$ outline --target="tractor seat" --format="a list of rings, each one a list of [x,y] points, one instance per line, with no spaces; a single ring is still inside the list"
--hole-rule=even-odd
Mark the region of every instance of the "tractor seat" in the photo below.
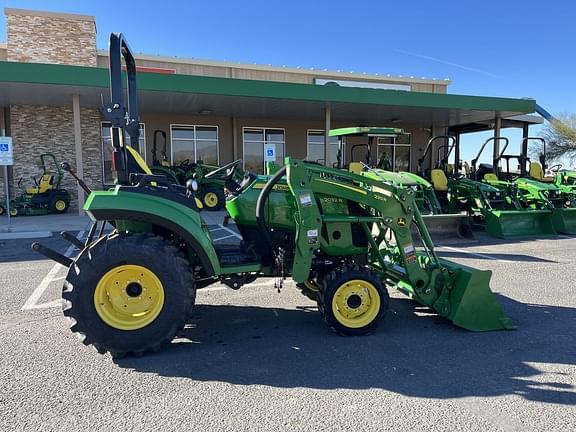
[[[431,172],[431,181],[433,185],[435,190],[440,192],[444,192],[448,191],[448,180],[443,170],[439,169],[433,169]]]
[[[532,177],[541,182],[551,183],[554,181],[554,177],[546,177],[543,170],[541,166],[538,162],[533,162],[531,163],[530,164],[529,173],[530,177]]]
[[[349,165],[349,172],[359,174],[362,172],[363,168],[362,164],[359,162],[351,162]]]
[[[484,176],[484,181],[489,182],[496,182],[499,180],[495,173],[486,173]]]
[[[39,182],[37,187],[31,188],[26,189],[26,193],[31,195],[40,194],[50,191],[54,188],[54,175],[50,174],[43,174]]]

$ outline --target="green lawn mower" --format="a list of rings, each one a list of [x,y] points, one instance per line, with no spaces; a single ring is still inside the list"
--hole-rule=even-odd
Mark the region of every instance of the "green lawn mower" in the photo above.
[[[360,335],[374,330],[385,314],[388,304],[388,288],[396,288],[460,327],[474,331],[484,331],[514,328],[489,287],[491,272],[472,269],[438,257],[414,199],[414,189],[394,185],[353,173],[287,157],[284,166],[271,176],[246,173],[241,183],[233,181],[240,160],[219,168],[215,175],[225,179],[230,193],[225,206],[242,235],[242,242],[232,245],[215,244],[192,198],[198,192],[198,185],[191,179],[185,189],[165,180],[162,176],[130,173],[127,168],[125,147],[121,139],[122,129],[138,130],[137,103],[126,104],[123,98],[121,56],[125,59],[128,81],[128,101],[136,99],[136,64],[122,34],[112,34],[110,40],[111,99],[107,115],[112,124],[113,165],[117,171],[118,185],[112,190],[91,192],[83,208],[94,222],[85,244],[74,242],[81,251],[73,260],[37,243],[32,248],[69,268],[62,295],[64,314],[71,319],[71,330],[81,336],[84,344],[94,346],[98,352],[120,356],[158,350],[162,344],[170,342],[189,319],[194,303],[196,290],[220,282],[235,290],[261,277],[274,277],[279,290],[288,276],[314,293],[320,315],[330,328],[339,334]],[[97,226],[110,223],[114,228],[113,233],[94,236]],[[417,225],[424,247],[415,247],[411,225]]]
[[[55,156],[49,153],[45,153],[40,156],[41,165],[43,172],[39,179],[33,178],[35,185],[33,188],[26,188],[24,192],[19,196],[10,201],[10,214],[12,217],[21,216],[33,216],[51,214],[61,214],[66,212],[70,205],[71,197],[67,190],[60,187],[63,174]],[[49,170],[47,162],[51,161],[54,167],[54,171]],[[4,207],[0,206],[0,215],[6,213]],[[20,178],[18,185],[20,187],[24,178]]]
[[[399,128],[375,127],[347,127],[349,128],[334,129],[329,132],[329,136],[339,137],[338,166],[341,166],[342,153],[345,147],[345,141],[347,137],[362,137],[367,139],[367,143],[353,145],[350,151],[351,161],[347,166],[348,170],[376,180],[397,186],[409,187],[414,191],[416,204],[429,231],[434,235],[450,236],[455,235],[462,238],[472,238],[473,236],[467,215],[442,206],[435,190],[431,183],[425,179],[411,172],[393,172],[391,163],[384,153],[381,154],[374,168],[371,167],[372,148],[377,137],[395,137],[404,134],[404,130]],[[364,160],[354,157],[359,150],[365,150]]]
[[[155,130],[153,136],[153,144],[152,151],[153,163],[150,169],[153,174],[165,176],[170,181],[176,184],[183,185],[190,179],[194,179],[197,183],[199,188],[197,194],[203,208],[209,211],[216,211],[224,208],[226,196],[225,191],[225,181],[214,177],[211,173],[220,167],[205,164],[201,161],[193,162],[187,159],[182,162],[179,166],[172,166],[169,164],[166,152],[167,140],[166,132],[161,130]],[[163,141],[162,160],[157,159],[157,137],[162,136]],[[242,175],[239,171],[236,175],[236,179],[240,179]]]

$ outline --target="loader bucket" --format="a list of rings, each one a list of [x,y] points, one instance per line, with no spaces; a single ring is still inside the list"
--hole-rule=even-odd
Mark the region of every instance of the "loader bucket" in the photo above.
[[[437,311],[458,326],[473,331],[512,330],[516,328],[504,312],[496,297],[490,288],[489,284],[492,272],[488,270],[478,270],[449,261],[440,259],[441,264],[455,275],[448,299],[449,309],[447,315],[445,309]],[[438,309],[438,302],[433,305],[434,309]]]
[[[558,233],[567,234],[576,234],[576,208],[555,208],[552,213],[552,218],[554,227]]]
[[[443,214],[439,215],[423,215],[422,217],[427,228],[432,238],[450,237],[454,237],[472,239],[474,236],[470,224],[468,215],[462,214]]]
[[[491,235],[498,238],[526,237],[549,236],[557,235],[552,218],[552,212],[549,210],[509,210],[503,211],[493,210],[486,213],[486,232]]]

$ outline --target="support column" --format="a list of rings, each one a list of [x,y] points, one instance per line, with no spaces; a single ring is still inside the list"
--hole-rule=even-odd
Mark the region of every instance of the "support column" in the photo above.
[[[74,137],[76,162],[76,173],[81,179],[84,176],[83,169],[82,144],[81,139],[81,127],[80,104],[80,99],[78,94],[74,94],[72,99],[73,111]],[[85,197],[83,189],[78,184],[77,188],[78,200],[78,213],[80,216],[84,215],[83,206],[85,201]]]
[[[328,163],[328,150],[330,143],[329,130],[330,132],[331,126],[331,109],[330,105],[326,105],[325,110],[325,128],[324,151],[324,165],[326,166]]]
[[[493,169],[496,175],[500,174],[499,173],[499,167],[494,162],[497,161],[500,154],[500,150],[499,141],[501,129],[501,118],[499,115],[495,118],[494,131],[494,137],[493,156]]]
[[[520,161],[520,174],[523,178],[526,174],[526,168],[528,153],[528,142],[527,138],[529,137],[529,123],[523,123],[523,135]]]
[[[238,154],[238,144],[237,123],[237,119],[234,115],[232,118],[232,131],[233,151],[233,160],[237,160],[239,159]]]

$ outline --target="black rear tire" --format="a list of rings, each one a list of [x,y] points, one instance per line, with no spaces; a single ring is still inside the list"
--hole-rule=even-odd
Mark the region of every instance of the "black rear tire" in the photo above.
[[[342,335],[360,335],[368,333],[376,328],[388,309],[389,297],[387,290],[378,276],[371,271],[358,265],[347,264],[332,271],[320,280],[318,299],[318,309],[326,324],[335,332]]]
[[[63,314],[70,318],[72,332],[79,334],[85,345],[93,345],[99,353],[109,352],[115,357],[121,357],[128,354],[141,355],[148,351],[157,351],[164,343],[169,343],[184,326],[193,306],[195,298],[195,289],[193,277],[188,263],[178,249],[166,242],[163,238],[149,234],[122,234],[114,233],[100,239],[84,249],[69,269],[63,289]],[[103,320],[101,311],[96,310],[96,294],[98,284],[112,270],[127,265],[142,267],[156,276],[162,285],[163,301],[160,311],[153,321],[141,328],[128,330],[119,328]]]
[[[50,213],[61,214],[66,213],[69,208],[70,203],[69,198],[57,195],[50,199],[48,206]]]

